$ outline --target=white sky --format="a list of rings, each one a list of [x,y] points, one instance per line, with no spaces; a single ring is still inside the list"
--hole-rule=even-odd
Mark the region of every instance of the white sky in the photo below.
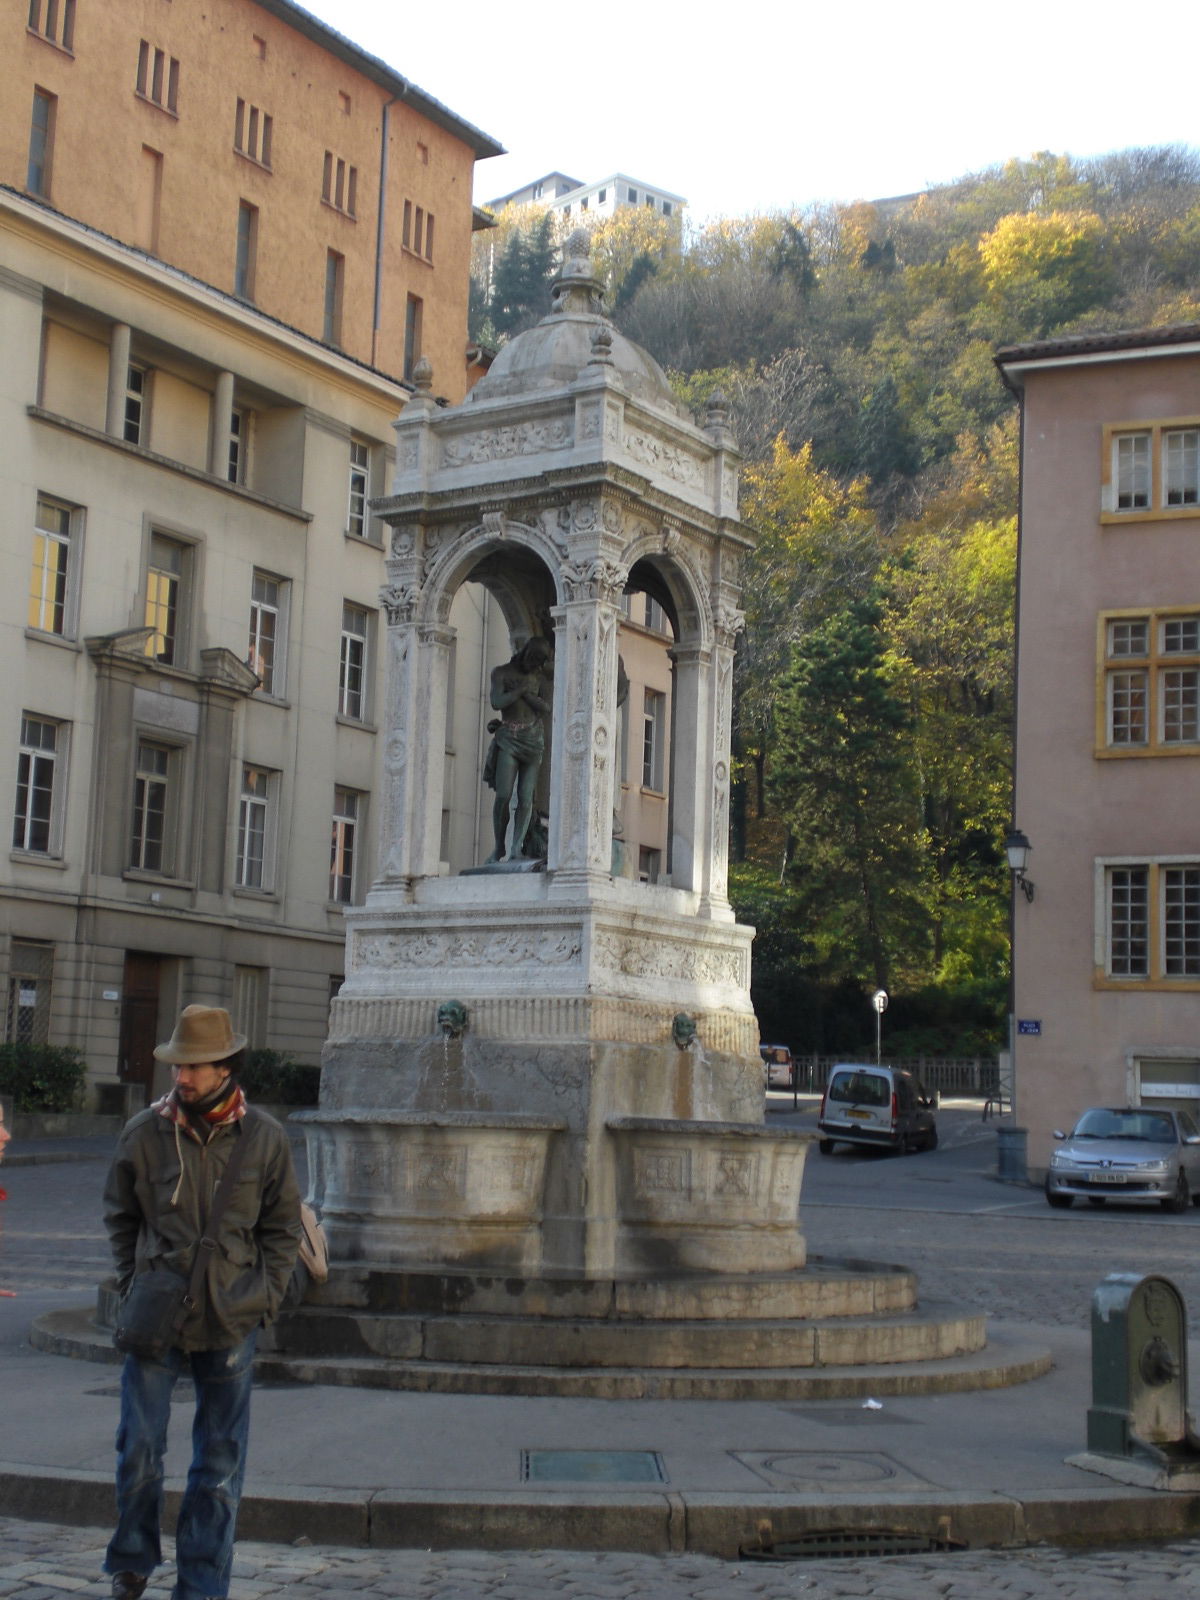
[[[687,197],[692,220],[910,192],[1039,148],[1081,156],[1137,145],[1200,142],[1189,78],[1200,41],[1200,11],[1191,0],[1162,0],[1138,15],[1065,0],[1012,0],[986,7],[968,0],[819,0],[733,0],[733,4],[664,4],[662,0],[538,0],[461,0],[405,5],[398,0],[307,0],[307,8],[505,146],[511,154],[477,164],[475,199],[480,203],[555,169],[588,183],[618,170]]]

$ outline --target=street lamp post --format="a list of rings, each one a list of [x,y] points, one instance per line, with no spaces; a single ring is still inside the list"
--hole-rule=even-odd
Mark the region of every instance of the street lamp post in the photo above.
[[[888,993],[881,988],[874,992],[872,999],[872,1004],[876,1014],[876,1047],[875,1051],[876,1065],[880,1065],[881,1057],[881,1029],[882,1015],[888,1004]]]

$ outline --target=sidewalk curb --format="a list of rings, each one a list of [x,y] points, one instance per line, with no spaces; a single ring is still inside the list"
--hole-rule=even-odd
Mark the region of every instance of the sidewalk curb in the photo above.
[[[1012,1548],[1039,1543],[1090,1546],[1195,1535],[1200,1526],[1200,1494],[1082,1488],[1018,1496],[931,1491],[878,1496],[869,1500],[830,1494],[814,1500],[766,1492],[754,1498],[715,1493],[661,1490],[603,1492],[591,1488],[559,1489],[543,1486],[536,1490],[487,1492],[328,1490],[289,1486],[270,1493],[245,1492],[239,1519],[239,1538],[288,1545],[303,1537],[316,1544],[382,1548],[619,1551],[647,1554],[695,1553],[734,1559],[743,1549],[835,1530],[898,1530],[978,1548]],[[0,1463],[0,1516],[79,1526],[110,1527],[114,1513],[114,1488],[110,1474],[30,1467]],[[165,1526],[172,1529],[185,1483],[167,1479]]]

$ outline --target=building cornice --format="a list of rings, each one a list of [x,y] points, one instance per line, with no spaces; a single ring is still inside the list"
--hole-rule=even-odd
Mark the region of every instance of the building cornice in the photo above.
[[[992,358],[1009,388],[1018,389],[1026,372],[1054,368],[1102,364],[1167,356],[1187,356],[1200,354],[1200,322],[1156,328],[1123,331],[1111,334],[1081,335],[1000,348]]]
[[[353,385],[371,389],[376,399],[384,396],[399,409],[411,395],[413,386],[339,351],[174,266],[149,255],[5,185],[0,185],[0,226],[52,241],[57,248],[84,253],[99,270],[137,279],[142,292],[188,304],[190,314],[205,313],[214,325],[223,325],[309,366],[318,366],[326,373]]]
[[[447,107],[389,66],[290,0],[254,0],[260,7],[369,79],[397,99],[410,105],[428,120],[470,147],[478,160],[506,154],[505,148],[494,139],[458,116]]]

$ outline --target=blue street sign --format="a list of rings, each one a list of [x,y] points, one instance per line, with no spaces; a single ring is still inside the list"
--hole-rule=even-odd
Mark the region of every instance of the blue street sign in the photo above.
[[[1018,1019],[1017,1024],[1018,1034],[1024,1035],[1041,1036],[1041,1019]]]

